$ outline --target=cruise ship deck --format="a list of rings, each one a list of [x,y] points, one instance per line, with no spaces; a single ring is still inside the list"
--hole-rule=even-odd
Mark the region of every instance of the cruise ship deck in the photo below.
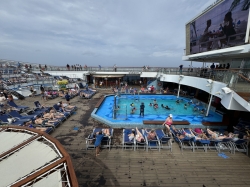
[[[114,136],[111,150],[103,149],[98,157],[95,157],[95,150],[86,150],[86,144],[85,139],[92,131],[96,127],[107,127],[89,116],[102,95],[111,94],[111,90],[101,89],[91,100],[82,99],[77,97],[72,99],[71,103],[79,108],[75,115],[55,130],[51,135],[59,141],[70,155],[78,181],[79,186],[144,186],[173,186],[177,187],[190,186],[198,187],[202,186],[211,187],[218,186],[222,187],[249,186],[250,180],[248,176],[250,171],[250,158],[244,153],[237,152],[232,154],[226,150],[222,150],[225,156],[220,155],[217,151],[211,149],[205,152],[201,148],[193,152],[189,149],[185,149],[182,153],[177,142],[173,143],[173,151],[167,150],[155,151],[157,150],[150,150],[147,152],[143,150],[122,150],[121,146],[122,138],[122,129],[115,129]],[[28,102],[32,108],[32,101],[38,99],[36,98],[26,98],[29,102],[18,100],[17,103],[22,105]],[[50,106],[60,100],[58,99],[46,101],[46,105]]]

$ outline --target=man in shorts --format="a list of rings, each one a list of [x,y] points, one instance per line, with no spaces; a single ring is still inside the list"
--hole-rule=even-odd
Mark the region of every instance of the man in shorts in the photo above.
[[[96,150],[96,158],[99,154],[101,145],[101,142],[104,136],[101,130],[100,132],[98,132],[97,131],[96,136],[95,145],[94,143]]]

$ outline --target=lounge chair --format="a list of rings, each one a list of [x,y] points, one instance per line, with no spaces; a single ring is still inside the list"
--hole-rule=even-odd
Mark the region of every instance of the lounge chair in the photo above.
[[[65,112],[56,104],[54,104],[53,107],[55,110],[56,111],[64,114],[65,117],[68,118],[72,115],[70,114],[73,114],[73,111],[72,113],[70,112]]]
[[[123,129],[123,133],[122,148],[123,150],[127,150],[127,148],[130,148],[130,150],[134,150],[135,152],[135,147],[136,143],[135,138],[132,140],[130,140],[128,135],[132,133],[132,129]]]
[[[211,149],[211,147],[209,147],[211,145],[211,141],[208,139],[209,140],[203,139],[198,140],[194,138],[192,140],[194,144],[194,146],[196,149],[200,149],[200,148],[204,150],[206,153],[208,149],[209,148]],[[196,135],[198,134],[193,130],[192,129],[193,134],[197,134]]]
[[[44,111],[49,112],[49,109],[50,111],[51,107],[43,107],[40,103],[39,101],[35,101],[34,104],[36,108],[35,107],[36,112],[38,110],[44,112]]]
[[[195,138],[190,138],[186,137],[182,139],[178,138],[177,133],[183,134],[181,133],[184,133],[180,130],[177,131],[179,132],[176,132],[171,129],[171,132],[175,141],[179,144],[181,150],[183,153],[183,149],[191,149],[194,153],[194,141],[193,139]]]
[[[61,121],[60,120],[53,122],[47,122],[49,123],[53,125],[54,126],[48,125],[44,122],[41,124],[35,124],[35,120],[31,121],[34,122],[32,123],[36,125],[34,126],[45,127],[52,127],[54,129],[60,125],[61,123]]]
[[[14,107],[19,110],[21,111],[25,111],[30,109],[29,108],[28,106],[21,106],[15,105],[17,104],[13,101],[7,101],[7,105],[8,104],[12,107]]]
[[[148,152],[148,148],[152,150],[156,150],[160,151],[160,143],[159,139],[157,135],[157,133],[155,130],[156,134],[155,139],[152,140],[148,139],[148,133],[147,134],[146,130],[142,130],[144,136],[146,140],[147,150]],[[150,129],[147,129],[147,130],[149,133]]]
[[[95,147],[94,143],[95,141],[95,137],[96,133],[102,131],[103,128],[94,128],[92,133],[89,135],[88,136],[85,140],[86,140],[86,150],[90,149],[94,149]],[[111,140],[113,136],[113,129],[111,128],[109,128],[110,136],[107,136],[105,135],[102,140],[101,147],[102,148],[109,148],[110,151],[111,147]]]
[[[235,154],[235,151],[246,153],[248,157],[248,144],[247,140],[243,139],[239,139],[235,141],[233,141],[231,142],[232,148],[233,153]]]
[[[135,140],[136,142],[135,147],[136,145],[136,149],[142,148],[147,151],[148,151],[148,143],[147,138],[143,129],[138,129],[143,136],[145,141],[143,142],[139,142],[136,140]]]
[[[7,114],[13,117],[13,118],[25,120],[34,120],[36,116],[37,115],[26,115],[24,116],[20,114],[16,111],[12,111]]]
[[[0,115],[0,120],[2,124],[6,124],[6,125],[8,124],[11,125],[9,124],[21,126],[26,122],[31,120],[27,119],[21,119],[13,118],[13,117],[6,114],[2,114],[4,115]]]
[[[167,136],[163,131],[162,129],[156,129],[155,131],[157,135],[158,139],[160,143],[160,149],[170,149],[171,153],[172,151],[172,146],[171,137]]]

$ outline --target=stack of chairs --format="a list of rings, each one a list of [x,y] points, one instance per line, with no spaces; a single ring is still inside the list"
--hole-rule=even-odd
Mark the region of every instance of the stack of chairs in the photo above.
[[[95,138],[96,133],[102,131],[102,128],[94,128],[92,133],[89,135],[88,136],[85,140],[86,140],[86,150],[90,149],[94,149],[95,147],[94,142],[95,144]],[[111,142],[113,135],[113,129],[111,128],[109,128],[110,136],[104,136],[102,140],[101,147],[102,148],[109,148],[110,151],[111,147]]]

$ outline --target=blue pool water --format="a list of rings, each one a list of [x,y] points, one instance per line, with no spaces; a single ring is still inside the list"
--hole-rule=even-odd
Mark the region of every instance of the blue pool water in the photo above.
[[[107,96],[104,100],[102,104],[95,113],[98,117],[103,119],[106,122],[116,123],[143,124],[143,120],[165,120],[167,116],[171,113],[173,116],[173,120],[177,121],[181,121],[185,120],[189,121],[191,125],[201,125],[201,121],[220,122],[222,121],[222,116],[216,112],[210,111],[207,117],[199,112],[194,112],[193,110],[194,104],[189,105],[186,110],[184,108],[184,104],[191,100],[183,97],[178,98],[182,101],[178,105],[176,102],[177,99],[176,96],[170,95],[142,95],[138,96],[128,95],[122,95],[119,97],[117,97],[117,106],[121,107],[117,112],[117,119],[113,119],[114,96]],[[142,117],[138,114],[140,113],[139,109],[141,102],[144,102],[145,108],[144,117]],[[149,103],[153,103],[154,100],[156,100],[159,108],[155,109],[151,106],[149,106]],[[134,114],[130,114],[131,110],[130,103],[134,103],[136,110]],[[161,107],[161,104],[168,105],[171,110],[167,110]],[[201,109],[204,107],[200,106],[198,107]]]

